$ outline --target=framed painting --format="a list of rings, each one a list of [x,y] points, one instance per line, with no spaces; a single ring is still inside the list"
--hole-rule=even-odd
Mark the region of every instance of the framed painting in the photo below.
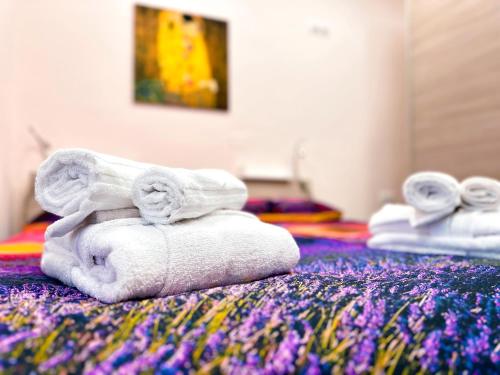
[[[227,22],[181,12],[175,10],[159,9],[143,6],[135,6],[135,55],[134,97],[136,102],[218,110],[228,110],[228,29]]]

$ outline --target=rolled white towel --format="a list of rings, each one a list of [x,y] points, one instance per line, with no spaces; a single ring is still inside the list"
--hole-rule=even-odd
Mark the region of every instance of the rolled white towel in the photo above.
[[[137,178],[133,186],[133,202],[140,210],[141,214],[148,222],[158,224],[169,224],[180,220],[199,217],[219,209],[229,209],[238,210],[242,208],[248,197],[247,188],[243,182],[231,174],[223,170],[211,169],[190,170],[178,168],[155,167],[149,169]]]
[[[403,185],[403,194],[407,203],[415,208],[415,213],[411,219],[410,224],[416,227],[434,222],[445,217],[455,211],[461,202],[460,193],[460,183],[454,178],[446,174],[437,172],[419,172],[408,177]]]
[[[38,202],[44,210],[60,216],[67,216],[79,211],[86,201],[91,201],[97,210],[108,210],[132,207],[131,191],[134,179],[152,165],[132,161],[83,149],[61,149],[52,154],[49,158],[42,163],[38,170],[35,183],[35,196]]]
[[[253,215],[237,211],[221,210],[194,220],[187,220],[170,225],[146,225],[142,218],[120,219],[82,227],[62,238],[51,239],[46,243],[41,262],[43,272],[104,302],[112,303],[135,298],[158,297],[199,289],[236,283],[247,282],[290,271],[299,260],[299,250],[293,238],[285,229],[261,222]]]
[[[87,216],[96,211],[134,208],[131,189],[135,178],[152,165],[132,161],[83,149],[61,149],[52,154],[48,159],[41,164],[37,173],[35,184],[35,198],[44,210],[63,217],[48,233],[51,237],[64,235],[84,221]]]
[[[500,183],[494,179],[483,177],[470,177],[461,182],[461,196],[464,208],[473,209],[486,211],[495,210],[500,206]]]

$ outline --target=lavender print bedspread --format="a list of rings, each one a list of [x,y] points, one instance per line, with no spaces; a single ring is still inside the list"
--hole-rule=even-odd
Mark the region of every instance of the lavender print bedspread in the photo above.
[[[275,277],[252,283],[218,288],[164,298],[105,305],[40,273],[38,259],[0,261],[0,372],[14,374],[34,372],[108,374],[112,372],[130,374],[143,372],[165,374],[182,373],[287,374],[356,373],[433,373],[438,372],[499,374],[500,368],[500,264],[463,258],[401,254],[369,250],[358,244],[347,244],[333,240],[299,240],[303,258],[293,274]]]

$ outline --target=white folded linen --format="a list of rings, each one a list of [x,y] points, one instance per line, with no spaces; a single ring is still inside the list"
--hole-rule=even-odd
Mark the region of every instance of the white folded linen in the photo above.
[[[464,207],[470,209],[484,210],[485,211],[498,209],[500,202],[500,183],[494,179],[483,177],[471,177],[461,182],[461,198]]]
[[[454,178],[446,174],[437,172],[420,172],[414,174],[407,178],[403,185],[403,194],[405,199],[408,204],[416,209],[410,221],[411,225],[416,227],[434,222],[454,212],[461,202],[460,195],[460,183]]]
[[[368,242],[369,247],[389,250],[435,254],[464,255],[500,259],[500,211],[485,212],[465,210],[460,210],[453,214],[436,222],[416,227],[411,226],[411,221],[414,216],[415,207],[404,205],[388,204],[370,218],[369,228],[373,236]]]
[[[186,220],[170,225],[145,225],[145,220],[141,218],[118,219],[88,226],[83,225],[62,238],[51,238],[46,242],[41,264],[43,272],[104,302],[112,303],[135,298],[158,297],[217,286],[250,281],[290,271],[299,260],[299,250],[293,238],[285,229],[261,222],[253,215],[237,211],[221,210],[194,220]]]
[[[82,225],[94,224],[117,219],[126,218],[135,218],[140,217],[140,211],[136,208],[126,208],[94,211],[96,206],[93,201],[85,201],[82,205],[81,210],[58,220],[48,227],[45,234],[45,239],[47,240],[52,238],[61,237],[67,234],[79,226]]]
[[[415,213],[415,208],[409,205],[397,204],[386,204],[378,211],[371,216],[368,224],[370,232],[373,234],[388,232],[407,232],[416,230],[411,226],[410,222]],[[423,226],[419,229],[426,228],[426,226]]]
[[[65,235],[78,226],[93,212],[135,208],[133,198],[146,220],[153,223],[172,223],[179,220],[198,217],[218,209],[241,209],[247,198],[247,190],[244,183],[229,173],[222,170],[209,169],[192,171],[184,169],[155,166],[149,164],[136,162],[83,149],[62,149],[51,155],[39,168],[35,184],[35,196],[42,208],[47,211],[63,217],[48,229],[47,236],[51,238]]]
[[[451,235],[447,236],[428,236],[412,233],[382,233],[374,236],[367,242],[370,248],[394,251],[424,254],[431,254],[452,255],[477,257],[500,260],[500,235],[488,236],[473,238],[462,238]]]
[[[231,174],[223,170],[211,169],[190,170],[178,168],[155,167],[149,169],[136,179],[133,186],[133,202],[140,209],[141,215],[149,222],[157,224],[169,224],[180,220],[199,217],[219,209],[229,209],[238,210],[242,208],[247,199],[247,188],[243,182]]]
[[[455,213],[437,222],[416,228],[411,226],[410,221],[415,209],[411,206],[398,204],[387,204],[372,216],[369,222],[369,229],[372,234],[389,233],[416,233],[428,235],[454,235],[461,238],[468,237],[479,237],[500,235],[500,211],[491,211],[485,212],[460,209]]]
[[[44,210],[63,217],[50,231],[50,236],[61,236],[72,230],[86,218],[92,212],[103,210],[110,210],[134,207],[132,200],[132,186],[135,178],[152,165],[140,163],[83,149],[61,149],[52,154],[40,167],[37,174],[35,184],[35,198]]]

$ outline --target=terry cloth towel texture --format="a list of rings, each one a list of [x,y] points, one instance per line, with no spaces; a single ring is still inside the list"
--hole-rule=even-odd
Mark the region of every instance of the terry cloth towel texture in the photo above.
[[[416,227],[430,223],[443,218],[452,213],[461,204],[460,195],[460,183],[454,178],[446,174],[437,172],[419,172],[408,177],[403,185],[403,194],[407,204],[415,208],[414,214],[410,219],[411,225]]]
[[[178,168],[155,167],[147,170],[136,179],[133,186],[133,202],[140,209],[141,215],[146,221],[157,224],[170,224],[181,220],[199,217],[219,209],[225,209],[240,210],[244,205],[248,197],[246,185],[240,180],[231,174],[223,170],[213,169],[190,170]]]
[[[500,202],[500,184],[497,180],[485,177],[471,177],[461,182],[461,197],[463,206],[467,209],[489,211],[498,209]]]
[[[241,209],[247,197],[247,191],[244,183],[229,173],[221,170],[189,170],[154,166],[83,149],[62,149],[53,154],[39,167],[35,185],[36,199],[44,210],[64,217],[48,229],[47,238],[59,237],[68,233],[79,225],[93,212],[135,208],[132,198],[132,187],[138,188],[135,196],[138,205],[147,220],[156,223],[172,223],[179,220],[198,217],[218,209]]]
[[[500,259],[500,211],[487,212],[460,210],[439,221],[416,228],[411,225],[411,220],[414,215],[415,208],[405,205],[389,204],[373,215],[369,224],[370,232],[374,235],[368,242],[368,246],[372,248],[399,251],[434,254],[446,254]]]
[[[269,276],[289,272],[299,261],[299,250],[292,236],[285,229],[269,224],[263,223],[251,214],[235,211],[221,210],[197,219],[183,221],[169,225],[147,225],[143,218],[119,219],[92,225],[83,226],[63,237],[50,239],[46,242],[41,264],[43,272],[104,302],[112,303],[129,299],[162,296],[223,285],[253,281]]]

